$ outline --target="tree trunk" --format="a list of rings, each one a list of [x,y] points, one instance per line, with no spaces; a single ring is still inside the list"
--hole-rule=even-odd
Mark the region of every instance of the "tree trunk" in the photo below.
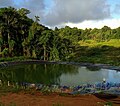
[[[44,53],[44,62],[46,59],[46,49],[45,45],[43,45]]]
[[[26,51],[24,46],[23,49],[23,56],[26,56]]]
[[[1,46],[0,48],[0,54],[1,52]]]
[[[27,47],[27,57],[30,57],[29,47],[28,49]]]
[[[8,48],[9,56],[11,54],[10,43],[10,36],[8,31]]]
[[[0,57],[2,57],[1,46],[0,48]]]
[[[32,57],[35,58],[36,58],[36,54],[34,48],[32,51]]]

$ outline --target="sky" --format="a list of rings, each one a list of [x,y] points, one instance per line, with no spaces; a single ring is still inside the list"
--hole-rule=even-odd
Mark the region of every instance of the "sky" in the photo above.
[[[47,26],[51,28],[58,27],[63,27],[67,25],[68,26],[73,27],[77,27],[81,29],[90,28],[101,28],[106,25],[112,28],[116,28],[120,26],[120,0],[0,0],[0,7],[3,7],[12,6],[18,9],[21,8],[26,8],[30,10],[31,12],[29,15],[30,18],[34,18],[36,15],[40,17],[40,23]]]

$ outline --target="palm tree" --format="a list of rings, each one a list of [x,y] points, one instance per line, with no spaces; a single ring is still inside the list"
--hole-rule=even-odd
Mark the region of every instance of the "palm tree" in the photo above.
[[[29,43],[31,52],[31,56],[34,58],[36,58],[35,46],[36,44],[37,39],[37,35],[36,35],[39,29],[39,26],[41,25],[38,24],[39,18],[38,16],[35,16],[36,19],[35,22],[33,22],[29,30],[29,34],[27,38],[27,39]]]
[[[40,21],[40,17],[39,16],[35,16],[35,22],[39,23],[38,22]]]
[[[11,32],[15,32],[13,30],[17,25],[17,21],[18,23],[17,19],[18,17],[17,10],[15,8],[9,7],[7,8],[2,8],[0,11],[0,21],[1,23],[0,27],[1,25],[1,30],[3,33],[2,37],[4,38],[3,41],[5,43],[8,45],[8,50],[10,45],[9,43],[12,43],[9,41],[13,40],[13,35],[15,35]],[[9,54],[11,51],[12,50],[9,50]]]
[[[12,53],[12,52],[15,42],[14,40],[10,40],[8,41],[9,45],[9,55],[13,56]]]
[[[1,33],[0,34],[0,54],[1,52],[1,48],[3,44],[3,41]]]
[[[44,51],[43,56],[44,56],[44,60],[47,60],[48,58],[48,54],[50,47],[50,37],[52,36],[52,32],[49,30],[45,30],[45,32],[44,30],[39,38],[39,42],[42,46]]]

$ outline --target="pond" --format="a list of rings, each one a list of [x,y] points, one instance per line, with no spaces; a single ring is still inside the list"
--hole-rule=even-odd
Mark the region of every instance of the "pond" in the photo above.
[[[118,72],[114,70],[105,69],[86,67],[74,65],[56,64],[25,64],[23,65],[18,65],[1,68],[0,69],[0,80],[1,80],[5,83],[7,83],[9,81],[12,83],[16,83],[16,82],[20,83],[24,82],[33,83],[38,83],[50,85],[53,84],[63,85],[72,86],[76,86],[82,84],[90,83],[91,84],[98,82],[102,82],[103,78],[104,78],[109,82],[116,82],[116,83],[120,82],[120,72]]]

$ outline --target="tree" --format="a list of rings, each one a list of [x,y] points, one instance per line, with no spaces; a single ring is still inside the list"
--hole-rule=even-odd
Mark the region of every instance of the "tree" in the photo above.
[[[8,41],[9,45],[9,55],[12,56],[13,56],[12,52],[13,50],[14,44],[15,46],[15,41],[14,40],[10,40]]]
[[[24,18],[25,16],[26,18],[29,13],[30,15],[30,11],[28,9],[22,8],[18,10],[18,13]]]
[[[39,43],[43,46],[44,54],[43,53],[44,59],[44,60],[48,60],[48,54],[50,45],[50,41],[49,43],[50,39],[51,35],[52,37],[52,32],[50,30],[46,30],[44,31],[43,31],[39,39]],[[49,45],[47,45],[48,42]]]
[[[38,21],[40,21],[38,16],[35,16],[35,20],[36,18],[35,22],[33,22],[29,30],[29,34],[27,38],[29,44],[28,44],[30,49],[28,50],[31,51],[31,57],[36,58],[36,54],[35,49],[38,36],[38,32],[40,29],[40,24],[39,26]]]
[[[8,48],[4,48],[2,52],[2,56],[5,57],[7,57],[9,53],[9,52]]]
[[[1,33],[0,34],[0,54],[1,52],[1,48],[3,44],[3,41]]]
[[[16,42],[17,40],[17,36],[16,36],[19,29],[18,30],[19,23],[18,25],[20,16],[15,8],[11,7],[4,7],[6,8],[1,8],[0,11],[0,29],[2,34],[3,40],[3,44],[7,46],[4,47],[7,47],[9,51],[10,54],[11,52],[11,48],[10,50],[11,47],[10,46],[13,41],[15,42],[13,43],[18,43]]]

